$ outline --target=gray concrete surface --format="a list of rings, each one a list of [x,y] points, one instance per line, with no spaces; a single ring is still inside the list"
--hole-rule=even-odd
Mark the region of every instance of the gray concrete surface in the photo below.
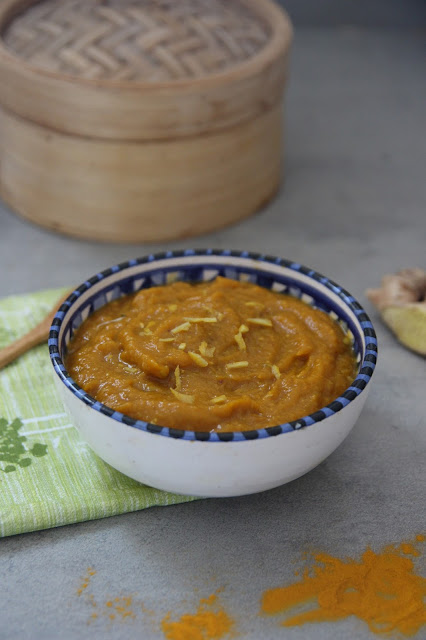
[[[282,193],[263,212],[232,228],[186,242],[172,243],[167,247],[212,246],[250,249],[288,257],[310,265],[338,281],[364,302],[376,326],[380,343],[380,360],[366,408],[350,436],[323,464],[296,482],[262,494],[233,499],[208,500],[166,508],[155,508],[127,515],[4,539],[0,544],[0,640],[78,639],[162,639],[157,620],[169,609],[176,614],[195,609],[198,599],[223,586],[221,599],[232,616],[242,639],[373,640],[365,624],[356,619],[291,629],[279,627],[280,618],[261,619],[257,614],[262,590],[291,581],[302,551],[313,546],[339,556],[358,555],[370,544],[376,549],[387,543],[409,538],[425,529],[426,361],[400,348],[363,296],[365,288],[376,285],[384,273],[413,265],[425,266],[426,222],[426,98],[424,37],[409,30],[383,31],[299,29],[295,42],[287,104],[286,179]],[[28,224],[0,206],[0,296],[75,283],[113,263],[164,247],[98,245],[57,236]],[[97,569],[89,589],[101,609],[110,597],[133,594],[136,617],[125,622],[110,621],[104,614],[88,625],[92,609],[89,600],[75,595],[88,565]],[[415,562],[418,572],[426,569],[423,558]],[[141,603],[154,614],[143,613]]]
[[[347,26],[377,28],[409,28],[418,30],[426,28],[426,3],[422,0],[320,0],[278,0],[279,4],[289,13],[296,27],[332,27]]]

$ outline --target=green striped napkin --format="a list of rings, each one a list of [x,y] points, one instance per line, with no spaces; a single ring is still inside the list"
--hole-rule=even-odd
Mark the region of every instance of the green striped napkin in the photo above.
[[[164,506],[194,500],[195,498],[175,495],[143,485],[125,476],[105,463],[81,440],[78,432],[70,421],[55,391],[52,371],[46,344],[33,349],[0,372],[0,537],[115,515],[154,506]],[[45,316],[65,290],[59,289],[22,296],[15,296],[0,300],[0,349],[24,334]]]

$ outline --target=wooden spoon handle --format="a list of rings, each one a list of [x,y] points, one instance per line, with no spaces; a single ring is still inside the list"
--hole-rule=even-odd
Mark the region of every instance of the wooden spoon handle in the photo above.
[[[13,342],[11,344],[0,350],[0,370],[15,360],[20,356],[35,346],[44,342],[47,341],[51,324],[58,308],[68,296],[70,292],[66,292],[68,293],[60,299],[46,317],[26,334]]]

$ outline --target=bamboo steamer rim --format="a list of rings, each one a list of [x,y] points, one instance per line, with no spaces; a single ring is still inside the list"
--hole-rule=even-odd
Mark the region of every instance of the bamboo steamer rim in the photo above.
[[[172,139],[210,134],[233,127],[258,116],[277,105],[282,98],[287,72],[287,60],[293,33],[289,16],[271,0],[239,0],[254,16],[259,16],[270,30],[270,37],[255,55],[223,71],[194,78],[185,78],[168,81],[119,81],[102,78],[93,79],[63,74],[36,66],[14,54],[5,45],[2,35],[16,15],[36,4],[41,0],[4,0],[0,13],[0,107],[47,129],[81,137],[135,142]]]
[[[50,78],[92,86],[109,88],[151,91],[166,89],[170,91],[181,91],[187,88],[193,91],[197,89],[202,90],[223,81],[233,81],[247,76],[251,76],[272,63],[286,52],[292,39],[293,32],[290,20],[285,10],[278,6],[271,0],[239,0],[241,4],[246,6],[254,15],[262,18],[271,30],[271,36],[259,52],[246,60],[237,63],[225,71],[208,74],[202,77],[178,79],[170,81],[121,81],[98,78],[92,79],[70,74],[63,74],[34,65],[15,55],[4,45],[3,34],[15,17],[35,4],[39,4],[41,0],[6,0],[0,9],[0,81],[3,67],[7,63],[17,62],[31,73]]]

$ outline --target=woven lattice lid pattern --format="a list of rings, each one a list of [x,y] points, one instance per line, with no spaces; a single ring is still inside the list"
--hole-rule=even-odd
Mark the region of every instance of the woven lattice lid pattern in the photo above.
[[[236,0],[46,0],[34,5],[15,17],[6,27],[2,35],[5,46],[15,55],[42,69],[90,79],[157,82],[199,77],[224,72],[253,57],[265,46],[270,37],[270,29],[259,15],[255,15],[244,2]]]

